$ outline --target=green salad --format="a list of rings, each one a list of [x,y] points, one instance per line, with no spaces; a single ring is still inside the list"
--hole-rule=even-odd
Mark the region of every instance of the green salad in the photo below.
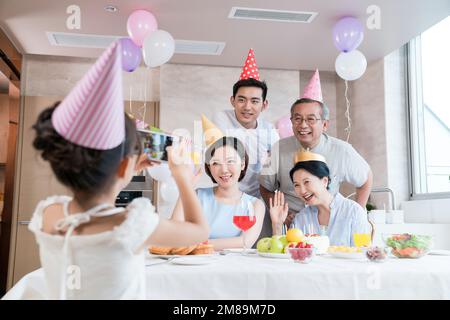
[[[432,237],[427,235],[400,234],[398,235],[393,235],[386,240],[386,244],[392,248],[396,249],[415,248],[421,250],[425,250],[429,249],[431,245]]]

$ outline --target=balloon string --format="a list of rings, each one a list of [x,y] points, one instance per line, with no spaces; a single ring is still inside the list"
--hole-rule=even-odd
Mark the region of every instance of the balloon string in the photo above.
[[[148,66],[147,65],[145,72],[145,80],[144,97],[144,104],[143,119],[142,119],[145,123],[145,118],[147,106],[147,95],[148,79],[150,71]]]
[[[345,92],[346,106],[346,110],[345,115],[347,119],[348,123],[347,127],[344,129],[347,133],[347,135],[346,142],[350,141],[349,140],[351,130],[351,126],[350,109],[350,102],[348,98],[348,82],[349,81],[345,80]]]
[[[132,85],[130,85],[130,91],[129,89],[130,93],[129,100],[129,104],[130,114],[133,115],[132,106]]]
[[[139,99],[140,101],[145,100],[142,106],[139,108],[138,113],[138,117],[139,117],[141,121],[145,122],[146,106],[146,88],[147,78],[144,71],[143,77],[144,77],[143,81],[140,82],[143,83],[144,83],[145,88],[142,88],[142,84],[139,88],[140,93],[139,94]]]

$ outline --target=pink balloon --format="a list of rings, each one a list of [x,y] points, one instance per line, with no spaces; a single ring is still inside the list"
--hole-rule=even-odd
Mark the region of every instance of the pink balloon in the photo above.
[[[290,119],[290,115],[286,115],[278,120],[276,123],[276,127],[278,130],[279,135],[281,139],[289,137],[294,135],[292,127],[292,123]]]
[[[127,21],[127,30],[130,37],[137,46],[142,47],[145,37],[155,31],[158,27],[156,19],[153,14],[145,10],[135,10],[129,17]]]

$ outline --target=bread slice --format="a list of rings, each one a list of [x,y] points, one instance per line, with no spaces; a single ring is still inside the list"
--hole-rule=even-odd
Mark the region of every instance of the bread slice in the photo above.
[[[213,254],[214,252],[214,246],[211,244],[200,244],[190,253],[194,255],[207,254]]]

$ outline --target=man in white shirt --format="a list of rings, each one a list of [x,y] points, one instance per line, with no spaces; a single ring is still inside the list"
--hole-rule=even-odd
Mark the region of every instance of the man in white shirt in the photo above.
[[[265,82],[259,80],[259,74],[254,57],[253,50],[250,50],[239,81],[234,84],[233,89],[233,94],[230,98],[230,102],[234,109],[217,112],[213,115],[213,122],[228,136],[232,136],[236,137],[242,141],[249,156],[249,163],[246,175],[239,185],[242,191],[259,198],[259,175],[263,165],[271,151],[272,146],[279,138],[277,131],[272,124],[260,118],[261,113],[268,108],[267,93],[267,86]]]
[[[344,141],[330,136],[325,133],[328,126],[329,110],[323,102],[318,71],[316,70],[301,99],[297,100],[291,107],[291,119],[293,126],[294,136],[280,140],[272,147],[272,155],[267,164],[261,172],[260,181],[260,192],[267,205],[277,188],[284,193],[289,206],[289,214],[285,224],[289,227],[294,217],[305,204],[294,193],[294,187],[289,176],[289,171],[294,165],[293,161],[295,153],[300,149],[308,149],[312,152],[320,154],[326,158],[330,171],[331,182],[329,191],[334,194],[339,191],[340,184],[345,181],[356,187],[356,202],[365,208],[372,186],[372,173],[368,164],[351,145]],[[267,221],[263,230],[269,230],[270,226]]]

